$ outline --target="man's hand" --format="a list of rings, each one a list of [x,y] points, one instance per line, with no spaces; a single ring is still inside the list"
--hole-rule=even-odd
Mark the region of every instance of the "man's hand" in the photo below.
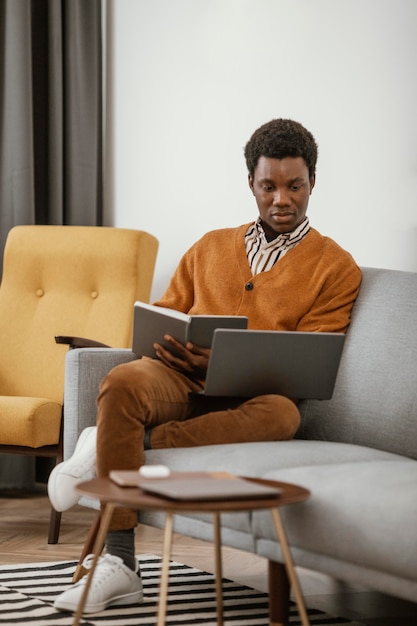
[[[173,352],[171,352],[159,344],[155,343],[154,346],[157,356],[165,365],[182,373],[194,379],[201,380],[205,380],[210,352],[210,348],[202,348],[189,342],[184,346],[169,335],[165,335],[163,339],[172,346]]]

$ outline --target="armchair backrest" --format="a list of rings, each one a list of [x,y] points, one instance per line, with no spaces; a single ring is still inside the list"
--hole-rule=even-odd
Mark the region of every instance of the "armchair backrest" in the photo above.
[[[2,282],[0,288],[0,395],[44,397],[63,402],[64,362],[68,346],[55,344],[54,335],[66,335],[84,337],[116,347],[131,347],[133,304],[136,300],[148,301],[152,282],[158,244],[154,236],[142,231],[104,227],[72,226],[17,226],[10,230],[5,247]]]

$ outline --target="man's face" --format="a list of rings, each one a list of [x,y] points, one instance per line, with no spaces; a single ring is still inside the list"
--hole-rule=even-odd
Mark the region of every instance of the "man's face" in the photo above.
[[[315,178],[310,178],[307,166],[302,157],[286,157],[282,159],[270,158],[261,156],[256,167],[253,178],[249,175],[249,185],[255,197],[263,226],[268,239],[271,240],[280,234],[293,231],[304,219],[307,209],[310,195],[315,183]]]

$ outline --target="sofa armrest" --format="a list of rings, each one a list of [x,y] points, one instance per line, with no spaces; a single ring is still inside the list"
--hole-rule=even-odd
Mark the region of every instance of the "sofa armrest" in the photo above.
[[[65,357],[64,409],[64,459],[69,458],[73,453],[79,435],[83,429],[96,424],[96,400],[100,382],[109,371],[117,365],[134,360],[138,357],[129,349],[103,348],[82,348],[75,350],[69,350]]]

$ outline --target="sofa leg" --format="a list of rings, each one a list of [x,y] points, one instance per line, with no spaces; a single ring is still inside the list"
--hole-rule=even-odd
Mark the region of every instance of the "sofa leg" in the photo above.
[[[286,626],[289,622],[290,592],[290,584],[284,564],[269,560],[268,565],[269,597],[269,612],[270,626]]]

